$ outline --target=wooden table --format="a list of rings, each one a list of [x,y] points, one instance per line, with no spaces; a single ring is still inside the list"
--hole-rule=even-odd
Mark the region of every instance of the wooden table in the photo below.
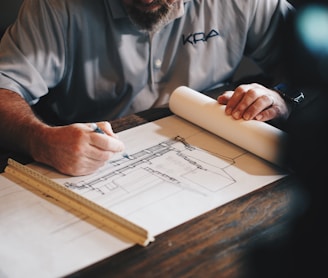
[[[146,247],[134,246],[85,269],[68,276],[71,277],[221,277],[241,277],[247,267],[249,253],[254,245],[263,241],[275,241],[287,232],[286,224],[288,220],[289,205],[291,196],[291,189],[296,180],[290,176],[275,182],[245,196],[213,210],[156,237],[156,241]],[[136,126],[172,114],[167,108],[157,108],[132,115],[113,121],[112,125],[115,132]],[[3,153],[0,157],[2,170],[7,157],[13,154]],[[28,162],[28,158],[20,157],[19,159]]]

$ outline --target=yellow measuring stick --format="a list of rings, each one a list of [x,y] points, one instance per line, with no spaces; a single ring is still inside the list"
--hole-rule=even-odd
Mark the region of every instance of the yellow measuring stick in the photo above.
[[[38,172],[12,159],[8,159],[8,165],[5,169],[5,172],[21,180],[41,192],[50,196],[68,206],[80,212],[122,236],[128,240],[143,246],[147,246],[150,242],[154,241],[154,237],[150,236],[147,230],[141,227],[97,204],[72,191],[50,179]]]

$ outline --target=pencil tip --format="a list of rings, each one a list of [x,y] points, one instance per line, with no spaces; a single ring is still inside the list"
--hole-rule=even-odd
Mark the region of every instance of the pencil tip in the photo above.
[[[125,158],[129,159],[133,159],[133,157],[132,157],[128,154],[127,153],[123,153],[122,156]]]

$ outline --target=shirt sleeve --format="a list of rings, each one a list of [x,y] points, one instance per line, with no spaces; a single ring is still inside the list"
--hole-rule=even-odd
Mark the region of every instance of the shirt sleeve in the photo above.
[[[11,90],[18,93],[31,104],[37,103],[38,99],[47,93],[49,88],[54,86],[59,83],[65,70],[65,39],[63,29],[63,24],[65,24],[65,17],[60,17],[55,6],[51,6],[52,1],[36,0],[25,0],[22,4],[20,11],[16,20],[13,25],[8,28],[1,41],[0,46],[0,87]]]
[[[253,11],[248,32],[248,38],[246,44],[245,55],[249,57],[257,63],[261,68],[267,72],[271,70],[277,69],[277,61],[282,61],[282,47],[283,31],[282,33],[283,23],[286,21],[288,13],[292,12],[293,8],[287,1],[277,0],[264,1],[262,0],[253,1],[254,4]]]

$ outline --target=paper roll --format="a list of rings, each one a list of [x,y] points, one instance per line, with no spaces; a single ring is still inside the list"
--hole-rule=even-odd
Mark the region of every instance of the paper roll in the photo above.
[[[185,86],[181,86],[174,90],[169,101],[169,109],[175,114],[191,122],[248,151],[268,161],[277,165],[282,166],[282,149],[287,136],[285,132],[267,123],[254,120],[245,121],[244,119],[236,120],[225,114],[225,106],[219,104],[216,100]]]

